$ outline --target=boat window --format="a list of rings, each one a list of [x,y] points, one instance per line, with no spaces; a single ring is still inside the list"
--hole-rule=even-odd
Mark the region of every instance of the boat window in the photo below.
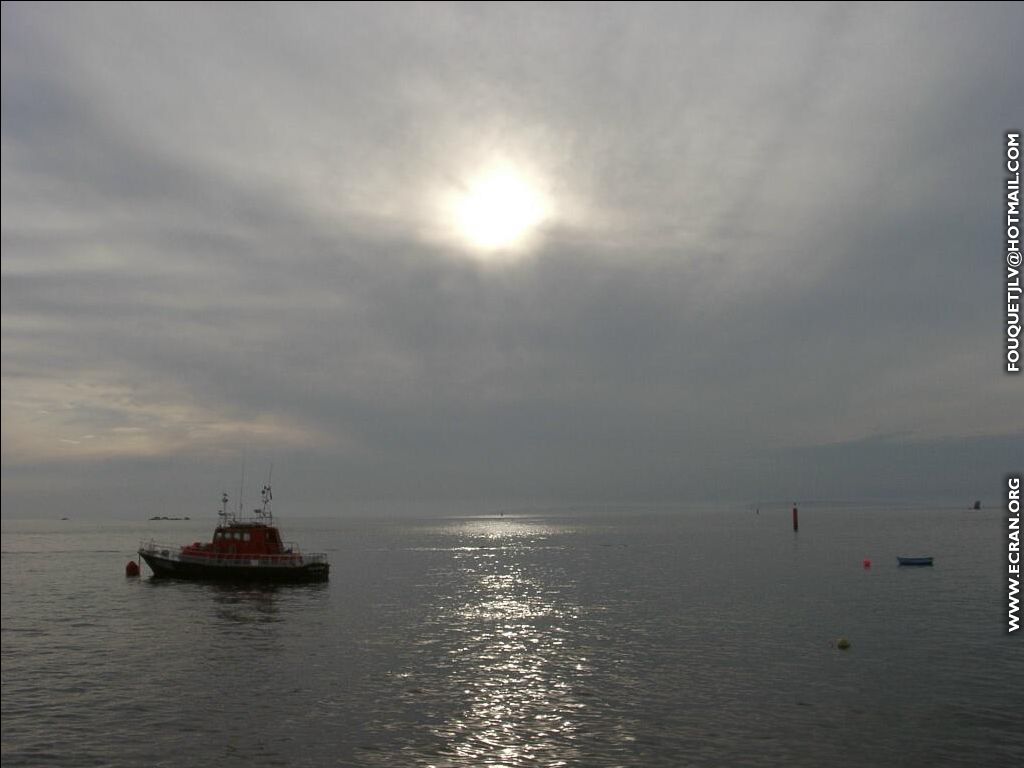
[[[243,535],[243,540],[246,541],[250,541],[250,533],[246,531]]]

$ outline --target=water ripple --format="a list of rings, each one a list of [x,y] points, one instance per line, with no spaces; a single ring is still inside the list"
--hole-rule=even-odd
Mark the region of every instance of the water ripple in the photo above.
[[[136,541],[136,528],[109,526],[73,546],[65,529],[5,532],[3,564],[3,763],[8,765],[238,765],[601,766],[903,764],[1009,764],[1024,746],[1016,733],[1023,687],[1019,650],[1005,635],[998,520],[927,511],[846,510],[807,512],[797,539],[781,514],[648,515],[631,518],[482,518],[428,522],[344,524],[308,532],[334,554],[329,584],[261,589],[124,579],[122,556],[104,551],[103,536]],[[895,555],[912,546],[936,555],[936,568],[912,571],[895,567]],[[854,644],[845,654],[829,643],[843,634]],[[859,565],[865,556],[877,563],[869,572]]]

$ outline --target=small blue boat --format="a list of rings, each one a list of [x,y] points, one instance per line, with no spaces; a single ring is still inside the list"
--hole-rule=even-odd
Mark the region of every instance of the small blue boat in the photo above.
[[[933,557],[897,557],[900,566],[933,566]]]

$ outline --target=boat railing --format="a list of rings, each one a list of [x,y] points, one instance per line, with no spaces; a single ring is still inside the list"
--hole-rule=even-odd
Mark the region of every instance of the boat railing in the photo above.
[[[157,554],[166,557],[175,556],[179,554],[183,548],[180,544],[169,544],[159,543],[152,539],[140,541],[139,552],[144,552],[148,554]]]

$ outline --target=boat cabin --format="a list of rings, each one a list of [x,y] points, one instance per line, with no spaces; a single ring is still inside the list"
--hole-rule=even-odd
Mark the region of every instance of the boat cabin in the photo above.
[[[214,533],[213,546],[223,551],[234,551],[240,553],[267,554],[282,554],[284,549],[277,527],[259,523],[234,523],[227,526],[219,526]]]
[[[286,551],[278,530],[275,526],[257,522],[233,522],[227,525],[217,526],[211,543],[196,542],[184,548],[186,552],[210,554],[264,556],[285,554]]]
[[[221,521],[215,530],[213,540],[208,543],[195,542],[181,548],[181,556],[222,561],[251,560],[254,565],[258,561],[273,564],[289,563],[303,560],[295,545],[283,543],[278,528],[274,525],[271,509],[271,492],[269,484],[263,487],[262,496],[263,506],[253,510],[254,519],[245,519],[234,515],[227,510],[228,497],[225,492],[222,496]]]

